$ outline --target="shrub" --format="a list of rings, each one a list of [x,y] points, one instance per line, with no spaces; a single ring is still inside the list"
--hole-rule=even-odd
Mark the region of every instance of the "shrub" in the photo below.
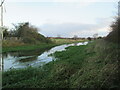
[[[43,34],[38,33],[38,28],[35,27],[31,25],[27,22],[25,23],[19,23],[18,25],[14,25],[15,27],[15,29],[9,32],[10,37],[14,37],[12,36],[16,37],[21,38],[23,43],[31,44],[35,44],[43,42],[41,43],[51,43],[51,41],[47,38],[42,35]],[[5,36],[7,33],[8,32],[5,32]]]
[[[119,33],[120,35],[120,18],[117,18],[116,20],[111,26],[112,31],[109,33],[105,39],[105,40],[115,43],[120,43],[120,38]]]

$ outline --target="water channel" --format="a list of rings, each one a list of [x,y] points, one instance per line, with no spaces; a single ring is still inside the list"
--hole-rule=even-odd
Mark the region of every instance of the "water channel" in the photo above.
[[[52,48],[49,50],[42,52],[44,51],[37,51],[39,50],[32,51],[16,52],[11,52],[5,53],[2,55],[3,63],[3,67],[4,71],[15,68],[15,69],[28,67],[29,66],[38,67],[36,66],[41,66],[53,60],[55,60],[55,57],[50,55],[51,54],[56,52],[57,51],[62,51],[66,50],[65,48],[70,46],[74,46],[85,45],[89,42],[82,42],[78,43],[70,44],[59,45],[61,46],[56,46]]]

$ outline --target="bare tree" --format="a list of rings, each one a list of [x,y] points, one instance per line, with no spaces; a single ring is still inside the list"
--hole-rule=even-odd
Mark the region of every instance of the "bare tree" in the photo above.
[[[91,41],[91,37],[86,38],[90,41]]]

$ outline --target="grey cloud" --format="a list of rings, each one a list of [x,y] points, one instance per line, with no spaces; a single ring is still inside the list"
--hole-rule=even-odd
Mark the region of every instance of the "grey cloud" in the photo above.
[[[106,19],[98,19],[96,23],[98,24],[87,24],[73,23],[56,24],[45,24],[39,28],[41,28],[41,31],[40,32],[46,36],[57,36],[58,34],[64,37],[71,37],[75,34],[76,34],[81,37],[81,36],[84,37],[90,36],[94,34],[94,33],[98,33],[102,35],[106,34],[106,32],[102,31],[103,32],[99,31],[98,30],[98,29],[105,28],[105,27],[110,25],[110,21]]]

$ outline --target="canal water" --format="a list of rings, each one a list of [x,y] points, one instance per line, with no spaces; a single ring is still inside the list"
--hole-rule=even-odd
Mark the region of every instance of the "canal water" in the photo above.
[[[55,60],[55,57],[49,54],[52,54],[56,52],[57,51],[62,51],[66,50],[65,48],[70,46],[74,46],[85,45],[89,42],[81,42],[79,43],[69,44],[59,45],[61,46],[56,46],[52,48],[49,50],[42,52],[44,51],[34,50],[36,51],[31,51],[17,52],[13,52],[5,53],[2,55],[3,63],[3,69],[4,71],[15,68],[15,69],[28,67],[29,66],[37,67],[38,65],[38,67],[43,65],[53,60]]]

